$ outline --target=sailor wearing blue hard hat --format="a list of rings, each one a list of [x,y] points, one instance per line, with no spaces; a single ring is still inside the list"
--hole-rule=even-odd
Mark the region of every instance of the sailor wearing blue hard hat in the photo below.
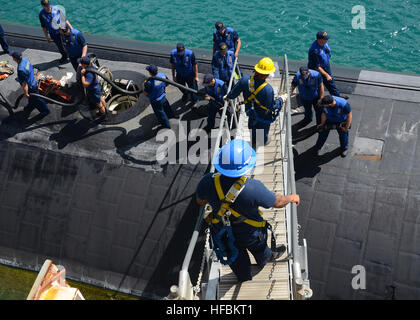
[[[21,52],[16,51],[11,54],[14,61],[18,64],[17,71],[17,80],[20,84],[24,92],[25,97],[28,98],[28,104],[25,108],[25,111],[29,113],[35,108],[39,111],[41,115],[49,115],[50,111],[44,99],[29,95],[32,93],[39,94],[38,86],[37,81],[34,75],[34,70],[32,65],[28,59],[23,57]]]
[[[8,43],[4,35],[4,31],[1,25],[0,26],[0,44],[4,52],[4,53],[9,54],[9,48]]]
[[[95,73],[85,70],[88,68],[95,68],[91,63],[91,59],[87,56],[83,56],[77,60],[77,64],[81,64],[82,68],[80,72],[81,72],[81,79],[82,85],[86,90],[87,96],[89,101],[93,104],[98,107],[98,115],[103,116],[106,114],[106,103],[102,95],[102,88],[98,81]]]
[[[52,6],[49,0],[41,0],[41,4],[43,8],[39,13],[39,17],[40,23],[46,39],[49,44],[52,38],[62,56],[59,63],[64,63],[68,57],[62,42],[61,36],[59,32],[59,26],[65,24],[72,29],[72,27],[69,22],[57,6]],[[49,35],[51,38],[50,40]]]
[[[80,57],[86,56],[88,48],[87,43],[82,33],[74,28],[70,30],[69,25],[65,24],[59,27],[59,31],[62,37],[62,41],[64,45],[69,58],[73,67],[77,72],[78,67],[81,66],[77,61]]]
[[[322,109],[317,104],[319,99],[322,99],[324,95],[324,88],[322,76],[319,72],[308,68],[303,65],[296,74],[292,81],[291,88],[292,93],[296,87],[298,87],[300,100],[304,107],[305,111],[304,119],[302,120],[301,125],[304,126],[312,121],[313,116],[312,107],[314,108],[316,117],[316,123],[319,124],[321,120]]]
[[[184,86],[186,85],[190,88],[196,90],[198,89],[198,83],[199,79],[198,74],[198,65],[196,61],[194,52],[192,50],[185,48],[184,43],[178,43],[175,49],[172,50],[170,56],[170,61],[172,73],[172,77],[174,81]],[[198,98],[197,94],[193,93],[191,95],[191,100],[193,104],[198,103]],[[180,89],[182,93],[183,91],[182,101],[187,101],[188,97],[188,93],[184,90]]]
[[[149,98],[150,102],[158,121],[162,127],[166,128],[170,128],[169,118],[175,117],[175,116],[167,99],[165,90],[166,86],[165,82],[159,80],[147,79],[143,84],[143,93]],[[167,77],[163,72],[158,73],[158,67],[153,64],[150,65],[145,68],[149,73],[151,77],[157,77],[167,79]]]
[[[225,83],[221,80],[217,79],[211,74],[207,74],[204,76],[203,83],[205,90],[206,95],[204,98],[205,100],[210,101],[208,107],[208,114],[207,125],[204,129],[208,132],[214,128],[216,115],[217,113],[222,114],[224,100],[223,99],[227,92],[227,87]],[[229,123],[230,115],[227,111],[227,117]],[[214,101],[209,98],[214,97]]]
[[[221,42],[219,46],[219,50],[214,55],[212,59],[212,71],[215,78],[223,81],[228,84],[232,74],[235,58],[233,51],[228,49],[227,45],[225,43]]]
[[[323,78],[323,82],[325,86],[328,90],[330,94],[336,96],[340,97],[340,92],[337,87],[332,74],[330,65],[331,51],[328,41],[330,37],[325,31],[319,31],[316,36],[316,40],[312,44],[308,52],[308,68],[315,70],[321,73]],[[348,97],[343,95],[342,97],[347,99]]]
[[[276,119],[288,95],[283,95],[276,99],[274,97],[274,91],[271,85],[266,80],[270,74],[275,72],[276,68],[272,59],[268,57],[263,57],[254,67],[254,75],[250,76],[243,76],[234,86],[225,98],[226,100],[237,98],[242,92],[244,97],[245,110],[248,116],[248,127],[251,131],[252,142],[253,146],[257,147],[257,134],[260,130],[263,131],[264,139],[264,145],[269,144],[269,132],[271,123]]]
[[[327,95],[320,102],[322,108],[321,123],[317,126],[320,130],[318,138],[315,146],[317,154],[319,155],[320,150],[328,138],[329,130],[323,130],[325,125],[326,126],[331,124],[336,125],[336,129],[339,136],[341,154],[342,158],[347,156],[349,144],[349,130],[351,126],[352,118],[352,110],[350,104],[343,98]]]
[[[215,29],[213,32],[213,56],[219,48],[221,42],[225,43],[227,45],[228,49],[234,52],[234,56],[237,57],[241,46],[241,41],[239,36],[237,32],[233,28],[227,27],[220,21],[215,22]]]
[[[211,224],[210,228],[214,245],[214,249],[219,259],[223,264],[228,264],[237,277],[239,281],[252,280],[251,264],[247,250],[253,255],[258,265],[262,267],[271,260],[278,257],[285,250],[284,246],[269,249],[267,245],[267,231],[270,226],[262,217],[259,207],[269,208],[273,207],[280,208],[290,203],[299,204],[300,200],[298,195],[294,194],[285,196],[271,192],[260,181],[246,177],[256,165],[257,155],[253,148],[244,140],[234,139],[219,149],[214,158],[213,163],[217,173],[209,173],[203,176],[196,189],[196,200],[199,205],[211,204],[212,214],[205,219]],[[231,215],[226,217],[227,210]]]

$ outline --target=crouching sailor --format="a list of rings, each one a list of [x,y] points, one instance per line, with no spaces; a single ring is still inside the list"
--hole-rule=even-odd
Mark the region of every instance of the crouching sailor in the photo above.
[[[226,96],[227,100],[237,98],[242,91],[245,99],[245,110],[249,118],[248,123],[248,128],[251,129],[252,144],[256,148],[257,134],[257,130],[263,130],[264,134],[264,145],[269,144],[269,134],[270,124],[275,121],[288,95],[283,95],[275,101],[273,87],[265,81],[270,74],[275,72],[275,67],[273,61],[269,57],[265,57],[258,62],[254,68],[254,76],[245,76],[240,79]]]
[[[280,208],[290,203],[300,204],[300,197],[296,194],[284,196],[280,194],[275,194],[266,188],[260,181],[245,177],[252,169],[256,165],[257,157],[256,153],[245,140],[235,139],[219,149],[213,160],[215,168],[218,172],[214,174],[210,173],[205,175],[200,181],[196,190],[197,204],[202,205],[210,204],[212,208],[212,213],[207,219],[212,224],[210,228],[216,254],[223,265],[227,263],[240,281],[252,280],[251,264],[247,250],[253,255],[258,265],[262,267],[268,262],[277,258],[286,250],[284,244],[278,248],[274,243],[271,249],[267,246],[267,230],[272,230],[270,225],[263,218],[259,207],[269,208],[273,207]]]
[[[166,128],[170,128],[169,118],[176,118],[166,97],[166,91],[165,93],[166,83],[158,80],[148,79],[143,84],[143,93],[149,98],[150,102],[158,121],[162,127]],[[149,73],[151,77],[157,77],[167,79],[167,76],[163,73],[158,73],[158,69],[156,65],[151,64],[145,68]]]
[[[351,126],[352,118],[352,112],[350,104],[343,98],[328,95],[323,98],[320,103],[322,107],[321,123],[317,126],[320,131],[315,147],[318,156],[321,149],[328,137],[330,130],[327,128],[332,125],[336,128],[339,138],[342,157],[346,157],[348,152],[349,138],[349,130]]]
[[[205,88],[206,96],[203,98],[209,102],[208,109],[208,114],[207,125],[204,129],[208,132],[214,128],[216,115],[217,113],[222,114],[224,100],[223,99],[227,92],[227,88],[225,84],[222,80],[217,79],[211,74],[206,74],[203,80],[203,84]],[[230,116],[227,110],[227,118],[229,123]],[[215,99],[213,101],[211,97]]]
[[[82,65],[81,74],[81,79],[83,87],[86,88],[87,95],[89,102],[97,106],[99,110],[98,115],[103,116],[106,114],[106,104],[104,99],[102,96],[102,89],[99,83],[95,74],[86,70],[90,65],[90,58],[87,56],[83,56],[76,61]]]
[[[32,93],[39,94],[38,86],[37,81],[34,75],[34,70],[32,65],[28,59],[23,57],[21,52],[16,51],[11,54],[13,59],[18,65],[17,69],[18,75],[17,79],[21,86],[24,92],[24,96],[28,98],[28,105],[25,109],[25,111],[30,113],[34,108],[38,109],[41,115],[49,115],[50,111],[44,99],[30,95]]]

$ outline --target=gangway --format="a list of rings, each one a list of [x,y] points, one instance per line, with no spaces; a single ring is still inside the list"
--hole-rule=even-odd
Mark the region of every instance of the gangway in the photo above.
[[[257,266],[251,253],[250,255],[253,272],[253,281],[238,282],[228,265],[222,265],[217,259],[213,251],[208,228],[206,232],[206,238],[201,267],[196,284],[192,285],[188,269],[206,211],[211,210],[208,206],[202,206],[193,233],[179,276],[179,284],[171,287],[168,299],[182,299],[191,300],[195,299],[214,300],[274,300],[307,299],[312,296],[308,275],[307,247],[305,238],[303,244],[299,246],[299,227],[297,217],[297,207],[294,203],[280,209],[273,208],[269,209],[261,208],[264,218],[272,225],[277,244],[283,244],[287,247],[285,253],[276,261],[267,263],[262,269]],[[291,122],[291,108],[290,85],[287,57],[285,54],[282,73],[277,72],[267,79],[277,93],[276,98],[282,93],[282,97],[286,99],[286,103],[283,107],[277,120],[270,125],[270,141],[267,146],[260,147],[256,150],[258,157],[257,164],[250,176],[264,183],[266,187],[276,193],[288,194],[296,193],[295,186],[292,145]],[[250,142],[250,134],[247,126],[248,120],[239,98],[225,103],[220,122],[219,131],[213,151],[215,153],[219,147],[230,141],[231,136]],[[229,107],[234,116],[228,124],[226,116],[226,112]],[[231,88],[234,80],[233,74],[229,83],[228,92]],[[236,57],[234,65],[234,71],[238,69]],[[233,122],[238,130],[232,130]],[[215,172],[213,164],[209,172]],[[267,242],[270,243],[271,231]]]

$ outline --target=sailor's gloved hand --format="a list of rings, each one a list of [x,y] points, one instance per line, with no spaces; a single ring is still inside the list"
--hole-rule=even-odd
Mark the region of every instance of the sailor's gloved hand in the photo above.
[[[283,103],[287,103],[286,102],[288,96],[287,93],[283,93],[285,94],[281,94],[280,97],[282,99]]]
[[[320,131],[324,130],[324,124],[318,124],[320,125],[316,125],[318,126],[316,127],[319,132],[322,132]]]

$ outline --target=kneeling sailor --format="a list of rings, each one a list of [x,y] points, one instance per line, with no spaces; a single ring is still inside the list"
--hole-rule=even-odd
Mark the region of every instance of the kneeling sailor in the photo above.
[[[92,67],[90,64],[90,58],[87,56],[83,56],[76,61],[81,64],[82,68],[81,73],[81,79],[83,87],[86,88],[87,96],[89,101],[99,108],[99,115],[104,116],[106,113],[106,103],[102,95],[102,89],[99,83],[95,74],[86,70],[88,67]]]

